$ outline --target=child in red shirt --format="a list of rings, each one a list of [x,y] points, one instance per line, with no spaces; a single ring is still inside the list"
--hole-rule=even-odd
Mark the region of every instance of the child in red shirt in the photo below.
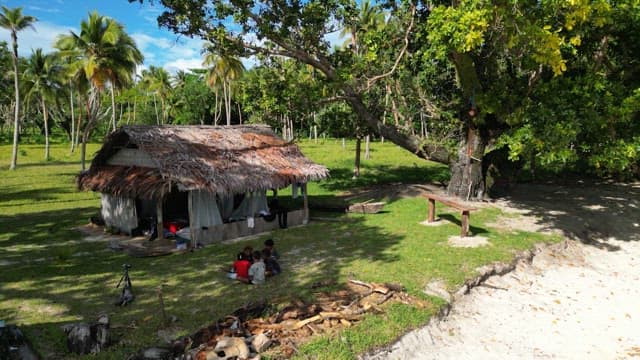
[[[239,253],[236,261],[234,261],[232,270],[228,273],[228,277],[242,282],[249,283],[249,270],[251,263],[246,257],[244,253]]]

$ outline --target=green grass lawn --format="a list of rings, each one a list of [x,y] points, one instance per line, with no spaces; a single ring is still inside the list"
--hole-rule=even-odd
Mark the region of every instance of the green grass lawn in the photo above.
[[[108,312],[120,343],[94,357],[100,359],[122,359],[142,347],[162,343],[157,333],[161,328],[157,291],[162,285],[167,313],[178,318],[171,329],[174,336],[189,334],[251,301],[266,300],[281,304],[295,297],[313,301],[313,291],[309,286],[318,280],[333,279],[340,284],[350,277],[365,281],[402,283],[412,295],[425,299],[431,306],[423,308],[397,304],[387,307],[385,314],[367,317],[363,322],[340,333],[319,337],[300,348],[299,357],[319,359],[350,359],[374,347],[390,343],[407,330],[425,324],[443,303],[440,299],[425,297],[422,290],[432,279],[443,279],[453,290],[472,275],[478,266],[495,261],[509,261],[518,250],[529,248],[536,242],[557,240],[534,233],[502,232],[486,226],[502,214],[496,209],[487,209],[472,213],[471,232],[489,238],[491,246],[471,249],[453,248],[447,245],[447,238],[460,232],[457,224],[429,227],[418,224],[425,218],[426,202],[422,199],[402,199],[390,202],[381,213],[373,215],[339,215],[340,221],[311,223],[307,226],[275,231],[271,234],[282,257],[283,273],[258,289],[229,281],[219,269],[230,264],[235,254],[247,244],[259,249],[267,236],[226,245],[211,245],[191,253],[151,258],[132,258],[122,253],[109,250],[106,243],[85,241],[73,228],[87,223],[99,210],[99,194],[76,191],[74,179],[80,169],[77,153],[70,155],[67,145],[53,145],[51,162],[43,163],[43,145],[23,145],[16,171],[8,171],[11,146],[0,146],[0,307],[0,320],[21,325],[44,358],[74,358],[65,353],[65,338],[60,326],[71,322],[91,321],[101,312]],[[363,160],[362,178],[351,181],[354,143],[348,143],[344,150],[339,140],[327,140],[317,143],[302,141],[301,146],[306,156],[331,168],[331,179],[309,185],[310,202],[332,201],[337,195],[354,187],[380,184],[446,181],[448,171],[445,167],[421,160],[389,143],[372,143],[372,160]],[[136,301],[125,308],[112,306],[119,292],[115,288],[123,263],[132,264],[131,274]],[[458,214],[440,206],[439,214],[459,221]],[[88,154],[94,154],[99,145],[89,146]]]

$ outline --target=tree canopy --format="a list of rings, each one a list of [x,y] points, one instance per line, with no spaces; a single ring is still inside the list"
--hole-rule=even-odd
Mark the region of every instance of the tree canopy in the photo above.
[[[286,57],[314,68],[329,91],[324,98],[345,101],[357,115],[358,122],[421,157],[450,164],[453,175],[448,189],[451,194],[468,198],[479,198],[484,195],[487,155],[497,149],[506,150],[512,160],[524,157],[532,163],[577,163],[578,158],[605,172],[629,171],[629,166],[638,162],[637,141],[618,133],[610,140],[598,139],[597,126],[630,128],[630,118],[637,118],[637,87],[627,74],[636,72],[637,64],[623,65],[624,61],[638,55],[637,46],[623,46],[628,41],[637,45],[638,5],[633,0],[609,1],[601,0],[524,2],[512,1],[495,2],[472,0],[441,2],[386,1],[378,4],[386,11],[384,26],[367,27],[370,17],[356,2],[344,0],[320,1],[207,1],[161,0],[165,10],[158,18],[159,24],[179,34],[204,38],[220,53],[231,56]],[[341,30],[352,35],[351,47],[332,49],[326,35]],[[416,133],[416,124],[434,131],[427,137]],[[593,98],[598,87],[603,95],[615,90],[616,96]],[[611,150],[625,155],[625,161],[604,154]],[[575,102],[576,92],[586,96],[583,102]],[[617,115],[604,109],[627,109]],[[603,107],[590,105],[604,101]],[[590,144],[577,144],[588,139]]]

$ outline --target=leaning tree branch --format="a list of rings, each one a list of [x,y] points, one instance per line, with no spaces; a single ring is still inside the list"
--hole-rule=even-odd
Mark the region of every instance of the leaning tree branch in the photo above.
[[[367,80],[367,89],[370,89],[376,81],[380,80],[393,74],[397,68],[407,49],[409,44],[409,37],[414,24],[415,15],[416,9],[415,5],[411,5],[411,20],[409,25],[405,33],[404,40],[404,45],[394,63],[393,67],[387,72],[373,77]]]

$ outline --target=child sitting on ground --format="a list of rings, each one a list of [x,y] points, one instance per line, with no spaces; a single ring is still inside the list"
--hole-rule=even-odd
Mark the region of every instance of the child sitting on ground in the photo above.
[[[231,270],[228,274],[228,277],[245,283],[249,283],[249,271],[251,264],[246,257],[244,253],[238,253],[236,262],[234,260],[233,266]]]
[[[243,253],[246,259],[251,263],[255,262],[254,261],[253,254],[253,247],[251,246],[247,246],[243,249]]]
[[[266,239],[264,243],[265,247],[269,252],[271,257],[276,260],[279,259],[279,254],[275,248],[273,239]]]
[[[264,259],[265,267],[265,274],[267,277],[279,274],[281,271],[280,265],[274,257],[272,257],[268,248],[266,248],[262,250],[262,258]]]
[[[249,275],[250,283],[258,285],[259,284],[263,284],[265,281],[265,264],[261,258],[261,254],[258,250],[253,253],[254,262],[249,269]]]

